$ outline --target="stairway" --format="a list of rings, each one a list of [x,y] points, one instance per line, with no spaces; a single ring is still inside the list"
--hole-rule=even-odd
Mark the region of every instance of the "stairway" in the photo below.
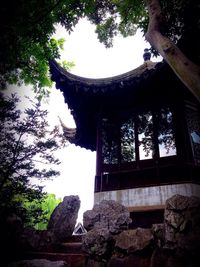
[[[23,255],[23,259],[45,259],[53,261],[57,261],[62,260],[67,262],[67,267],[85,267],[86,265],[87,256],[83,253],[82,248],[82,244],[80,238],[82,237],[78,236],[73,236],[68,240],[64,243],[59,244],[53,247],[51,250],[39,252],[27,252]]]

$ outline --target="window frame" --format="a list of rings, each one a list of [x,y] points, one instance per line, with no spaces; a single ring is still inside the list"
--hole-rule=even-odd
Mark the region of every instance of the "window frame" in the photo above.
[[[172,162],[177,156],[176,134],[174,122],[174,110],[169,106],[160,106],[156,108],[150,108],[140,109],[133,111],[127,111],[123,113],[117,114],[113,114],[109,116],[101,118],[103,120],[109,120],[114,123],[115,122],[117,126],[119,132],[118,137],[119,135],[118,144],[118,163],[114,164],[108,163],[104,163],[103,155],[102,150],[103,144],[103,140],[101,140],[101,149],[102,169],[103,173],[115,172],[119,170],[124,171],[132,169],[149,168],[156,164],[169,161]],[[172,123],[173,127],[172,130],[174,135],[173,139],[175,144],[176,153],[172,155],[160,156],[159,148],[158,131],[158,124],[159,126],[158,118],[158,114],[161,113],[161,109],[165,109],[164,108],[168,109],[172,114]],[[144,114],[148,112],[152,114],[153,131],[152,136],[152,144],[154,151],[152,158],[146,159],[140,159],[140,144],[138,128],[139,126],[139,120],[138,118],[139,114]],[[135,141],[134,139],[135,153],[135,160],[130,162],[121,162],[121,140],[120,131],[122,123],[131,119],[133,120],[134,128],[133,126],[134,131],[134,135]],[[101,122],[101,138],[103,129]]]

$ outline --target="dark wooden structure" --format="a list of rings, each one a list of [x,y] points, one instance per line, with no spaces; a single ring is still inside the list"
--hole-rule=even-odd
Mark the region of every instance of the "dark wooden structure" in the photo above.
[[[174,194],[199,195],[200,189],[200,105],[188,90],[165,63],[152,63],[146,51],[144,64],[130,72],[114,77],[102,79],[92,79],[84,78],[71,74],[63,69],[54,61],[50,62],[52,80],[56,82],[56,87],[61,90],[74,118],[77,127],[75,133],[69,129],[64,129],[71,142],[77,145],[97,152],[96,174],[95,181],[95,204],[104,199],[114,199],[129,207],[131,212],[151,212],[153,218],[161,218],[166,198]],[[155,219],[158,223],[159,219]]]

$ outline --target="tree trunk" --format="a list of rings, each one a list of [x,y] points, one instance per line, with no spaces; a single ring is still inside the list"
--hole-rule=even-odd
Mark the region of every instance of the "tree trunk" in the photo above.
[[[200,103],[200,67],[196,65],[188,59],[174,43],[168,38],[161,33],[160,29],[161,23],[163,18],[160,5],[159,0],[146,0],[149,16],[149,23],[147,32],[145,36],[146,40],[154,47],[168,64],[179,78],[197,99]]]

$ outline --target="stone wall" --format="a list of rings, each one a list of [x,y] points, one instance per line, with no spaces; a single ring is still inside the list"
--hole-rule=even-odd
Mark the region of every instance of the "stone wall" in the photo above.
[[[148,207],[152,209],[164,207],[166,200],[173,196],[177,194],[190,197],[191,196],[200,196],[200,185],[193,184],[189,183],[179,184],[167,185],[147,187],[122,190],[112,191],[99,192],[94,194],[94,204],[99,204],[103,200],[113,200],[129,208],[129,210],[139,210],[137,209],[144,210],[148,208]]]

